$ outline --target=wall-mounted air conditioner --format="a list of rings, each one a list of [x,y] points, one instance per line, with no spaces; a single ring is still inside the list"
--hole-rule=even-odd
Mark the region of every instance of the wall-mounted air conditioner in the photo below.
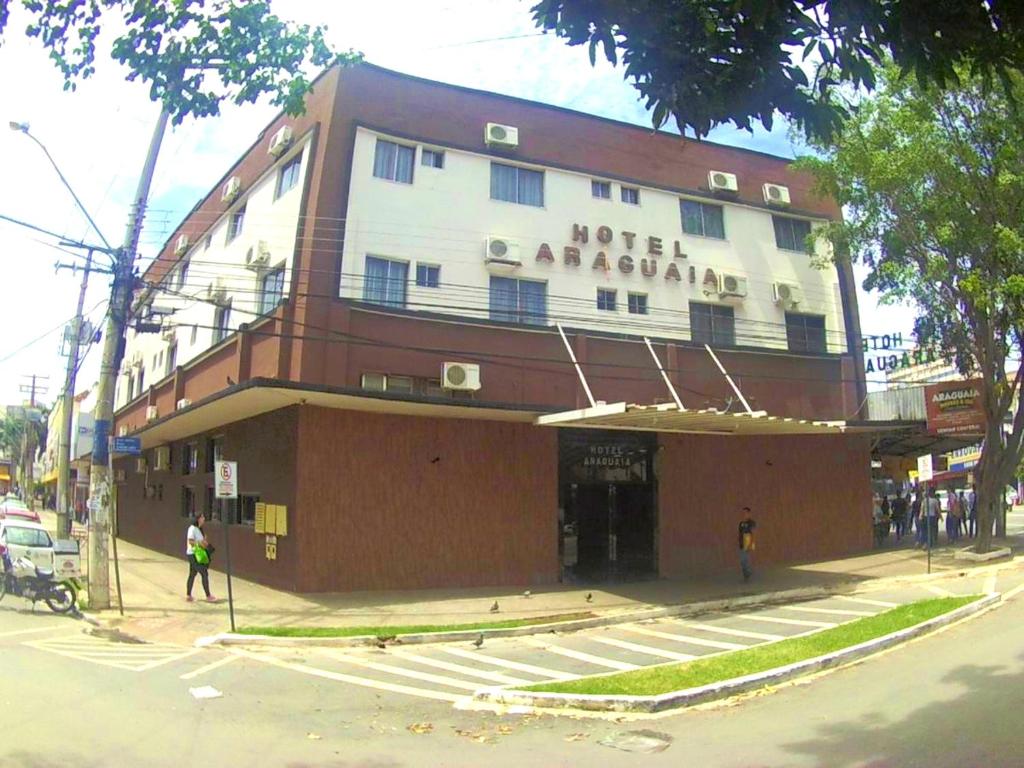
[[[738,180],[736,175],[727,172],[711,170],[708,174],[708,185],[709,189],[715,192],[721,192],[734,193],[738,192]]]
[[[260,269],[264,268],[269,264],[270,256],[270,252],[266,241],[259,241],[257,244],[249,248],[246,254],[245,261],[245,265],[247,269]]]
[[[442,387],[449,390],[475,391],[481,389],[480,374],[480,368],[478,364],[473,364],[453,362],[447,362],[443,364],[442,379]]]
[[[146,421],[155,421],[159,416],[158,406],[151,405],[147,406],[146,413]]]
[[[507,148],[514,148],[518,147],[518,128],[511,126],[494,123],[487,123],[485,129],[485,143],[489,146]]]
[[[170,446],[161,446],[154,449],[153,455],[154,457],[154,469],[157,471],[170,471]]]
[[[221,200],[226,203],[230,203],[236,199],[240,193],[241,189],[241,179],[237,176],[231,176],[223,187]]]
[[[176,406],[176,410],[180,410],[189,407],[191,404],[191,400],[188,398],[182,398],[177,401]]]
[[[135,474],[144,474],[147,469],[147,461],[145,457],[140,457],[135,459]]]
[[[379,373],[364,373],[361,377],[361,385],[362,389],[373,391],[385,391],[387,388],[387,375]]]
[[[211,302],[218,303],[225,301],[226,297],[226,288],[220,278],[215,278],[213,282],[207,287],[206,296],[207,300]]]
[[[785,282],[775,282],[772,286],[772,291],[773,301],[777,304],[788,307],[798,305],[802,299],[802,293],[800,287],[796,284]]]
[[[493,236],[486,239],[485,247],[485,263],[509,266],[521,266],[520,247],[518,242],[505,237]]]
[[[788,187],[769,183],[763,184],[763,191],[764,201],[769,204],[773,205],[788,206],[791,201]]]
[[[291,144],[293,137],[292,127],[288,126],[284,126],[275,133],[271,139],[268,152],[275,157],[280,156]]]
[[[188,249],[189,243],[189,238],[187,234],[181,234],[177,239],[174,251],[175,255],[181,255]]]
[[[735,275],[727,274],[720,274],[719,279],[718,291],[720,297],[726,297],[741,298],[746,297],[748,288],[747,282],[747,278]]]

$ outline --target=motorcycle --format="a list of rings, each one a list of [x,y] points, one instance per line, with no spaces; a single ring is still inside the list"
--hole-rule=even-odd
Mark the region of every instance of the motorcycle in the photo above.
[[[30,600],[34,606],[37,601],[43,600],[54,613],[64,614],[70,612],[77,604],[77,590],[72,581],[55,581],[53,570],[41,570],[25,557],[12,561],[5,557],[4,571],[0,580],[0,601],[8,593]]]

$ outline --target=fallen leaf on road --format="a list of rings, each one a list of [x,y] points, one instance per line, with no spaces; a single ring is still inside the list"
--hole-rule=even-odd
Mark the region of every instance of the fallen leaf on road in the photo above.
[[[410,724],[407,728],[410,732],[418,734],[429,733],[433,731],[433,724],[426,722],[419,723]]]

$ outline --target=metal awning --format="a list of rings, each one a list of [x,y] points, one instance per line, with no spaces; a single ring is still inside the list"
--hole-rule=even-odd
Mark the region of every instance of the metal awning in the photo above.
[[[539,416],[534,423],[539,426],[571,428],[588,428],[727,435],[842,434],[848,429],[844,421],[814,421],[794,418],[769,416],[765,411],[729,412],[712,409],[691,410],[681,409],[674,403],[643,405],[620,403],[600,404],[587,408]]]
[[[847,422],[850,428],[862,432],[874,432],[876,439],[872,449],[873,454],[877,456],[892,456],[910,458],[931,454],[938,455],[977,445],[983,440],[983,436],[968,436],[938,435],[927,432],[927,425],[925,421],[913,420],[899,421],[865,421]]]

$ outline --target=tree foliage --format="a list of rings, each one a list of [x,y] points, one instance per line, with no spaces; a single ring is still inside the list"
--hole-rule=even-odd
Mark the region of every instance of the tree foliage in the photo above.
[[[361,58],[355,53],[336,54],[324,39],[325,28],[287,23],[272,13],[269,0],[41,0],[21,0],[30,20],[25,33],[40,40],[65,78],[65,89],[74,89],[77,82],[95,73],[98,38],[105,30],[116,29],[110,55],[129,69],[128,79],[147,82],[152,100],[162,102],[176,125],[188,116],[199,117],[217,115],[224,99],[240,104],[253,102],[263,94],[270,94],[273,103],[291,114],[300,114],[312,83],[301,71],[306,63],[319,68],[336,62],[349,63]],[[0,0],[0,41],[5,32],[11,0]]]
[[[689,128],[700,138],[717,125],[731,123],[748,130],[756,120],[770,130],[777,111],[811,137],[829,138],[850,114],[835,94],[841,87],[875,89],[877,70],[888,55],[905,74],[912,72],[920,85],[956,85],[963,62],[971,62],[972,73],[986,81],[1007,79],[1014,67],[1024,67],[1024,4],[1016,0],[769,0],[541,0],[532,7],[535,24],[575,45],[588,45],[592,64],[600,50],[611,63],[623,62],[626,78],[633,82],[651,112],[656,129],[673,116],[681,130]]]
[[[823,157],[802,159],[799,164],[815,173],[821,187],[844,207],[847,221],[834,223],[825,231],[839,252],[847,249],[872,269],[864,287],[880,291],[885,298],[909,302],[917,308],[915,331],[920,346],[935,346],[967,377],[980,379],[988,427],[978,471],[980,529],[987,534],[989,515],[998,510],[1003,488],[1011,480],[1021,460],[1024,435],[1024,412],[1019,399],[1024,370],[1024,128],[1011,114],[1008,99],[1024,97],[1024,79],[1011,74],[1008,92],[987,88],[981,78],[961,70],[958,87],[921,86],[906,79],[894,67],[887,70],[877,95],[861,103],[835,141],[818,144]],[[1004,437],[1001,427],[1009,420],[1012,430]]]

